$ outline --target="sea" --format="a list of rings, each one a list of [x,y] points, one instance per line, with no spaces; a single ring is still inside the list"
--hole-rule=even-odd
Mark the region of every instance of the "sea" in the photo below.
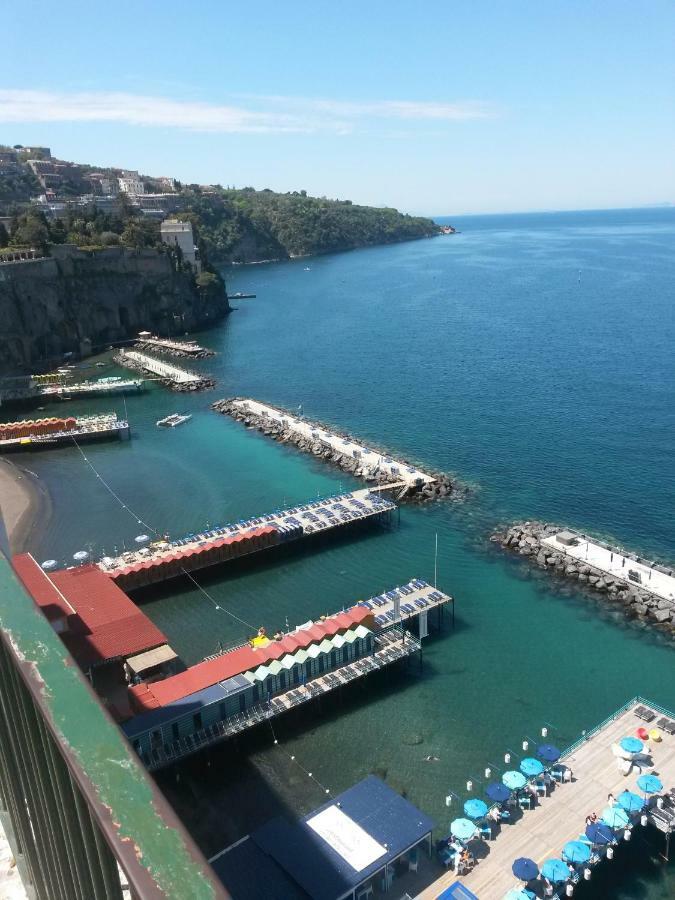
[[[439,835],[459,813],[463,799],[484,789],[486,766],[499,773],[507,751],[517,758],[547,730],[548,740],[564,748],[636,694],[675,709],[675,658],[672,642],[579,591],[510,557],[488,540],[494,529],[513,520],[538,518],[583,529],[648,556],[675,562],[675,210],[666,208],[439,218],[459,229],[455,235],[283,262],[226,269],[228,290],[255,293],[255,299],[232,300],[233,312],[219,326],[195,337],[218,354],[194,365],[218,378],[214,392],[177,395],[156,384],[140,396],[68,403],[68,413],[115,410],[131,421],[131,441],[52,450],[23,459],[48,490],[53,510],[30,547],[39,558],[71,563],[73,553],[113,554],[152,529],[175,536],[350,488],[357,482],[327,465],[268,439],[208,409],[221,396],[247,396],[296,409],[435,470],[452,473],[470,488],[464,501],[402,508],[398,525],[199,576],[201,589],[178,581],[141,597],[145,609],[188,664],[252,634],[262,624],[272,632],[336,610],[417,576],[428,579],[456,598],[456,619],[425,644],[422,663],[365,681],[362,686],[198,758],[158,780],[209,856],[277,812],[304,813],[374,771],[435,819]],[[633,846],[578,896],[651,899],[675,895],[675,868],[658,861],[659,835],[639,851]],[[191,413],[191,422],[172,430],[157,429],[156,420],[172,412]],[[82,374],[114,374],[113,365]]]

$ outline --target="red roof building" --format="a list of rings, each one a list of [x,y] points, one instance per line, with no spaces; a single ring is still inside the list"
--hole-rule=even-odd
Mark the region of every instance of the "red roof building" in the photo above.
[[[30,554],[20,554],[13,558],[14,570],[30,594],[52,624],[79,665],[84,669],[103,663],[122,659],[167,643],[167,638],[116,584],[110,577],[93,564],[58,571],[46,574]]]
[[[184,672],[154,683],[135,685],[129,689],[132,705],[139,712],[165,706],[196,692],[275,660],[345,631],[365,622],[374,615],[366,606],[356,606],[344,612],[328,618],[307,628],[300,629],[278,640],[272,640],[264,647],[242,647],[190,667]]]

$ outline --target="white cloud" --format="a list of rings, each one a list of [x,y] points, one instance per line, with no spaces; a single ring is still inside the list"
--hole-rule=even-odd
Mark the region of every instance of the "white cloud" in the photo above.
[[[488,105],[474,101],[451,103],[400,101],[357,102],[276,96],[239,98],[244,101],[242,105],[224,105],[140,95],[123,92],[83,92],[71,93],[30,90],[0,89],[0,122],[115,122],[141,126],[179,128],[196,131],[229,133],[310,132],[350,133],[366,120],[372,119],[444,121],[448,122],[485,118],[493,115]]]

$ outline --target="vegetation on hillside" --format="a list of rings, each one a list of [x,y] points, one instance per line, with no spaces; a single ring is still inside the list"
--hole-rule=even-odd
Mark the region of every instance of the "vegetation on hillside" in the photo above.
[[[183,191],[188,204],[181,216],[193,220],[210,258],[219,262],[244,262],[265,259],[276,259],[341,250],[413,239],[437,234],[439,228],[429,219],[404,215],[391,208],[375,208],[356,205],[351,202],[310,197],[304,191],[281,194],[267,190],[257,191],[252,188],[238,190],[217,188],[206,193],[193,185]]]

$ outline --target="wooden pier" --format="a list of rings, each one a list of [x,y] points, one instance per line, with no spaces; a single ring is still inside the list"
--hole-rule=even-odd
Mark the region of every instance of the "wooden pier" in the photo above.
[[[322,696],[419,652],[421,648],[420,641],[403,629],[393,628],[376,634],[374,652],[288,690],[260,703],[254,707],[166,746],[159,746],[139,755],[150,771],[157,770],[263,723],[269,721],[290,710]],[[132,742],[135,736],[133,719],[124,729]]]
[[[636,699],[595,730],[583,737],[562,756],[560,762],[570,768],[573,776],[571,782],[558,784],[548,797],[542,797],[533,809],[524,811],[522,817],[511,825],[504,825],[496,838],[489,843],[489,853],[477,862],[473,870],[463,876],[449,870],[416,894],[418,900],[433,900],[457,879],[482,900],[499,900],[517,883],[511,871],[513,861],[522,856],[533,859],[540,867],[545,860],[560,856],[563,847],[568,841],[578,839],[584,832],[586,817],[594,811],[600,818],[610,793],[617,797],[624,789],[642,793],[636,786],[637,772],[624,776],[619,771],[611,747],[628,735],[634,736],[638,727],[652,728],[662,715],[654,706],[655,715],[652,724],[647,724],[635,714],[641,703]],[[665,793],[675,786],[675,736],[660,728],[661,741],[650,741],[647,754],[653,765],[647,764],[642,772],[654,770],[664,785]],[[658,810],[654,809],[647,817],[655,820]],[[564,884],[558,895],[564,896]],[[640,813],[633,817],[639,822]]]
[[[119,394],[138,393],[144,389],[145,383],[143,379],[126,379],[113,377],[90,381],[50,384],[43,385],[37,388],[37,397],[48,399],[52,398],[65,399],[73,397],[87,397],[106,396]]]
[[[420,639],[428,636],[428,615],[435,610],[440,619],[443,608],[452,603],[454,613],[454,597],[445,594],[421,579],[413,579],[408,583],[361,602],[360,605],[365,606],[374,613],[376,625],[382,628],[413,622],[417,624]]]
[[[158,337],[147,333],[141,332],[135,347],[141,351],[145,349],[153,350],[161,354],[165,354],[180,357],[203,358],[214,356],[215,352],[198,344],[195,340],[184,340],[184,341]]]
[[[315,535],[336,533],[348,527],[369,521],[380,522],[388,520],[396,507],[394,503],[375,492],[360,490],[216,527],[172,541],[164,540],[153,542],[150,546],[126,552],[116,557],[104,557],[97,565],[126,590],[132,590],[182,575],[186,572],[208,567]]]
[[[18,436],[0,437],[0,452],[47,449],[56,446],[110,439],[128,439],[130,435],[130,428],[127,421],[119,419],[116,414],[112,413],[59,421],[66,423],[62,427],[40,433],[27,431],[23,433],[21,427],[23,422],[11,423],[5,427],[9,435],[18,432]],[[12,429],[13,425],[17,426],[13,433]],[[28,426],[32,423],[24,423]]]

